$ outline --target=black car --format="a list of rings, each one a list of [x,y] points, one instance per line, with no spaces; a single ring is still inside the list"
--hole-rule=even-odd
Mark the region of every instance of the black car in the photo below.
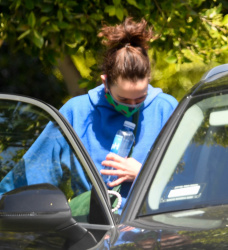
[[[201,80],[182,100],[165,126],[151,149],[145,162],[137,178],[133,184],[121,216],[112,211],[109,193],[101,177],[89,156],[72,128],[61,114],[53,107],[35,99],[16,95],[0,94],[0,207],[0,249],[186,249],[228,249],[228,163],[228,63],[214,68],[205,74]],[[61,165],[61,186],[56,182],[47,183],[39,181],[40,176],[44,177],[49,171],[50,165],[57,172]],[[58,161],[58,156],[54,149],[52,159],[44,152],[51,147],[57,148],[62,155],[66,155],[66,160]],[[67,164],[74,165],[73,171],[69,171]],[[51,143],[42,143],[47,137]],[[76,184],[76,189],[72,191],[72,183]]]

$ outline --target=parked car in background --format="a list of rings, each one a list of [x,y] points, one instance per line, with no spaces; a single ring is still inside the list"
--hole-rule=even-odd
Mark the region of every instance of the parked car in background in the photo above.
[[[205,74],[199,83],[194,86],[182,100],[165,126],[148,154],[147,159],[132,187],[121,216],[112,212],[108,191],[101,177],[75,132],[62,115],[53,107],[35,99],[16,95],[0,94],[0,191],[1,195],[0,204],[0,243],[2,249],[183,249],[228,249],[228,134],[228,63],[214,68]],[[59,179],[49,183],[39,181],[54,170],[59,172]],[[51,160],[44,151],[51,147],[53,148]]]

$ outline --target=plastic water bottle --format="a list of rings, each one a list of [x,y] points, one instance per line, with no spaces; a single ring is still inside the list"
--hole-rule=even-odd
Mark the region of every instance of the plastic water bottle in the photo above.
[[[115,136],[110,152],[112,152],[122,157],[127,157],[129,154],[135,139],[133,131],[135,127],[135,124],[131,122],[127,121],[125,121],[121,130],[118,130]]]
[[[114,138],[111,148],[110,152],[114,153],[122,157],[128,157],[129,154],[133,144],[135,140],[135,137],[133,131],[135,127],[135,124],[131,122],[127,121],[125,121],[121,130],[118,130]],[[116,177],[118,176],[108,176],[106,180],[108,182],[106,183],[111,182],[118,178]],[[105,169],[109,169],[110,170],[115,168],[105,167]]]

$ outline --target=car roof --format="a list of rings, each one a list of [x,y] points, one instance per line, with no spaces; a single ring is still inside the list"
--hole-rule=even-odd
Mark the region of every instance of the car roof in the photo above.
[[[213,68],[204,74],[202,78],[201,77],[201,81],[210,79],[213,75],[214,76],[220,77],[218,76],[222,74],[220,73],[228,72],[228,64],[224,64]]]
[[[211,94],[211,93],[228,91],[228,64],[223,64],[213,68],[204,74],[199,83],[194,86],[188,93],[187,96],[196,96],[206,94]]]

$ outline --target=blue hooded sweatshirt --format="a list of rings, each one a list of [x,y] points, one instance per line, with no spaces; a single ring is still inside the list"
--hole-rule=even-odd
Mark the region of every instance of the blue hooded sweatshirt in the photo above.
[[[99,171],[104,168],[101,163],[109,152],[115,135],[118,130],[121,129],[125,120],[132,121],[132,117],[128,118],[115,110],[107,101],[105,97],[104,85],[103,84],[91,90],[87,94],[70,99],[59,111],[65,116],[72,126],[81,140]],[[162,128],[170,116],[177,105],[176,99],[170,95],[164,94],[160,88],[153,88],[150,84],[148,87],[148,94],[140,110],[140,113],[136,135],[134,151],[133,152],[132,157],[141,163],[143,163],[146,158],[148,152]]]
[[[69,170],[72,176],[71,181],[72,188],[75,195],[91,189],[89,182],[83,172],[80,165],[75,157],[69,157],[71,150],[59,131],[50,123],[23,157],[23,160],[0,182],[0,192],[3,193],[18,187],[28,185],[47,182],[60,187],[64,172],[63,168]],[[132,117],[127,118],[123,115],[115,110],[107,101],[105,97],[104,85],[103,84],[87,92],[88,94],[72,98],[59,110],[66,118],[72,126],[81,140],[96,166],[99,172],[103,167],[101,163],[109,152],[116,132],[121,129],[125,120],[132,121]],[[169,95],[163,93],[161,89],[152,87],[150,84],[148,87],[148,94],[142,106],[141,105],[135,141],[135,146],[131,157],[143,164],[151,147],[159,133],[177,105],[176,99]],[[124,204],[132,183],[127,182],[122,185],[121,192],[123,199],[121,210]]]
[[[60,110],[60,111],[67,119],[73,127],[84,145],[99,171],[104,168],[101,163],[109,152],[115,135],[118,130],[121,129],[125,120],[132,121],[132,117],[127,118],[119,112],[118,112],[106,101],[104,86],[103,84],[91,90],[87,94],[73,98],[66,103]],[[161,88],[154,88],[150,85],[148,85],[148,94],[141,108],[137,127],[134,150],[131,156],[139,162],[143,164],[151,147],[159,133],[177,105],[177,102],[175,98],[162,92]],[[122,185],[121,194],[124,201],[127,196],[132,183],[127,182]]]

